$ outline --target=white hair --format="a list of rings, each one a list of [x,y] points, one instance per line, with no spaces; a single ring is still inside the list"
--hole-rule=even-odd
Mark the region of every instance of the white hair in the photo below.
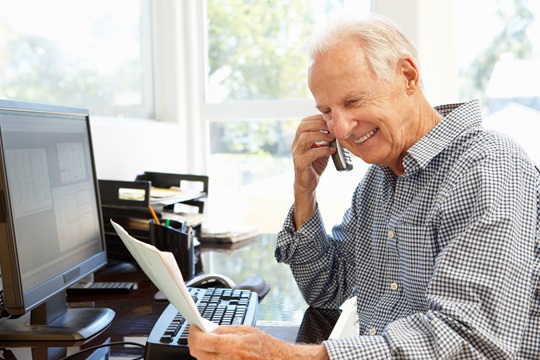
[[[367,17],[354,17],[346,15],[341,15],[330,20],[325,28],[315,39],[312,44],[310,55],[311,61],[319,55],[338,44],[344,40],[353,39],[357,40],[359,45],[364,51],[367,59],[371,65],[377,77],[382,80],[387,81],[391,80],[399,60],[406,56],[409,57],[419,66],[418,51],[413,43],[393,21],[379,15],[371,14]]]

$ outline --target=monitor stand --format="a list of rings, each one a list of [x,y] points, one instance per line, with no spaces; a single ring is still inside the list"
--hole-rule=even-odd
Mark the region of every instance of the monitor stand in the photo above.
[[[36,341],[67,342],[71,342],[89,339],[98,334],[103,330],[110,325],[115,315],[113,310],[105,308],[67,308],[66,297],[64,290],[51,298],[46,302],[21,317],[14,319],[5,318],[0,320],[0,337],[1,341],[26,341],[31,342]]]

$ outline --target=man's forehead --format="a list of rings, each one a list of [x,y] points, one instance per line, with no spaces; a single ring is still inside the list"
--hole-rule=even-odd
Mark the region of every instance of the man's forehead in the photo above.
[[[367,60],[365,52],[360,46],[356,45],[350,46],[346,43],[341,43],[329,48],[318,54],[310,60],[308,70],[308,75],[311,74],[315,71],[324,70],[334,70],[338,72],[343,68],[348,67],[355,67],[359,66],[361,70],[370,68],[370,62]]]

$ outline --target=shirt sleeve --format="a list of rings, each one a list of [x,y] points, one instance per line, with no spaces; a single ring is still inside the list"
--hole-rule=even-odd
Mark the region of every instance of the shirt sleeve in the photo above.
[[[278,233],[277,244],[275,252],[276,261],[291,265],[311,262],[315,258],[320,256],[320,252],[314,249],[321,246],[325,241],[326,235],[321,215],[317,206],[316,211],[313,216],[296,231],[294,222],[294,205],[289,211],[285,220],[282,230]],[[299,253],[303,256],[294,256]]]
[[[332,279],[332,251],[329,247],[330,242],[327,236],[318,206],[312,217],[296,231],[293,217],[294,205],[287,215],[283,228],[279,233],[275,253],[277,261],[288,264],[302,294],[308,305],[323,308],[337,308],[340,304],[336,302],[336,288]]]
[[[310,306],[321,308],[338,308],[345,299],[343,295],[343,286],[348,286],[343,275],[346,271],[344,262],[339,260],[339,249],[331,237],[326,234],[324,224],[318,206],[315,214],[296,231],[293,218],[294,207],[291,208],[284,223],[283,229],[279,232],[275,254],[277,261],[289,264],[293,275],[304,298]]]

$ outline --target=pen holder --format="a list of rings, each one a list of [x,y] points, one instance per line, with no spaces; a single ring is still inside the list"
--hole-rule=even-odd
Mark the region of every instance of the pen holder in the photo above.
[[[160,250],[170,252],[174,255],[182,274],[184,280],[187,281],[193,278],[195,271],[194,256],[193,235],[182,231],[183,225],[180,221],[169,220],[169,226],[165,226],[164,224],[156,224],[155,220],[150,220],[149,224],[150,238],[150,243]]]

